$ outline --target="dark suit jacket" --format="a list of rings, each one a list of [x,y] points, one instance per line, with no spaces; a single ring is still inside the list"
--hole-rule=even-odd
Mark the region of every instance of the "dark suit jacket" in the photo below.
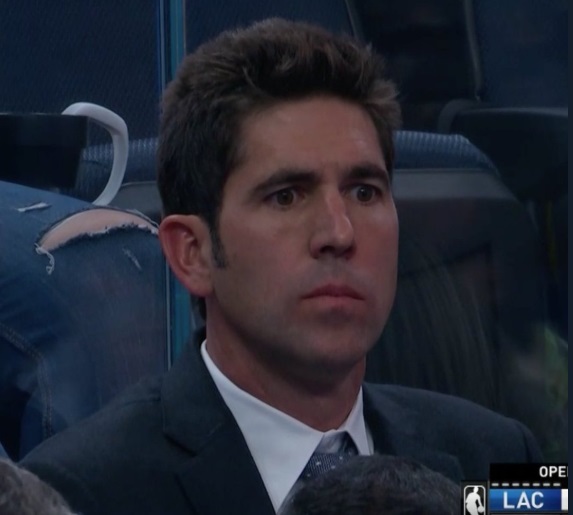
[[[186,350],[166,376],[141,383],[95,415],[46,441],[28,455],[22,464],[59,490],[75,510],[85,515],[184,515],[273,515],[274,511],[261,478],[240,430],[209,375],[197,349],[194,345]],[[457,481],[463,478],[486,479],[490,462],[542,461],[539,451],[530,432],[518,423],[458,398],[402,387],[364,384],[364,413],[377,452],[409,456]]]

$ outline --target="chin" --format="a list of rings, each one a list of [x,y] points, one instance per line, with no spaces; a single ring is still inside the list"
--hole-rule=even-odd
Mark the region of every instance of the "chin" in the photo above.
[[[316,370],[320,369],[339,372],[349,371],[364,361],[367,353],[371,347],[365,344],[358,346],[356,344],[357,339],[347,340],[333,342],[332,340],[324,342],[320,345],[309,345],[303,359]]]
[[[311,363],[307,362],[305,366],[300,369],[299,381],[306,384],[308,388],[313,389],[316,394],[330,392],[335,385],[347,384],[348,379],[357,384],[362,383],[364,377],[365,367],[365,360],[362,358],[357,360],[337,359],[328,359],[318,360]]]

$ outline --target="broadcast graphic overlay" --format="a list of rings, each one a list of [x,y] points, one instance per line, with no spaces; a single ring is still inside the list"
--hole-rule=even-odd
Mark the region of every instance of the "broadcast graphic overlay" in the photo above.
[[[496,515],[516,513],[538,513],[554,515],[568,514],[568,464],[492,464],[490,468],[490,476],[489,481],[463,481],[462,486],[462,502],[461,511],[462,515]]]

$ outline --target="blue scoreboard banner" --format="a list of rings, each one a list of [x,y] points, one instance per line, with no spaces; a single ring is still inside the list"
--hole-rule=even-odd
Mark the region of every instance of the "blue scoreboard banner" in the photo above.
[[[559,488],[513,488],[509,489],[505,488],[490,488],[489,493],[489,505],[490,513],[553,513],[567,512],[567,505],[563,508],[563,490]]]
[[[512,513],[539,513],[557,515],[568,513],[568,465],[564,464],[491,464],[489,481],[464,481],[462,485],[462,502],[461,511],[462,515],[494,515]]]

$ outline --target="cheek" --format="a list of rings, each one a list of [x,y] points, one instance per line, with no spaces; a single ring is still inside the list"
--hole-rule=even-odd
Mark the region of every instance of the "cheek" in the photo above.
[[[397,216],[394,209],[390,209],[378,216],[360,224],[360,237],[358,244],[363,246],[370,259],[389,265],[397,261],[398,249],[398,241],[399,229]]]
[[[364,225],[360,233],[361,243],[359,250],[360,260],[364,274],[362,277],[365,283],[370,285],[370,292],[375,300],[376,310],[385,313],[390,307],[393,302],[396,290],[398,267],[398,237],[399,229],[396,217],[386,217],[371,226]]]
[[[270,217],[259,214],[255,216],[249,216],[242,213],[242,216],[229,217],[225,225],[225,230],[221,232],[221,239],[227,255],[230,267],[240,270],[247,270],[254,276],[269,276],[279,280],[278,272],[288,270],[289,255],[293,253],[301,237],[301,224],[287,223],[274,220]]]
[[[288,250],[281,246],[281,239],[270,237],[268,233],[262,235],[252,230],[235,231],[231,237],[230,231],[222,241],[225,249],[227,260],[227,267],[220,271],[215,282],[215,289],[222,292],[227,291],[246,300],[251,305],[255,303],[266,303],[268,299],[274,297],[283,285],[283,280],[288,274]]]

